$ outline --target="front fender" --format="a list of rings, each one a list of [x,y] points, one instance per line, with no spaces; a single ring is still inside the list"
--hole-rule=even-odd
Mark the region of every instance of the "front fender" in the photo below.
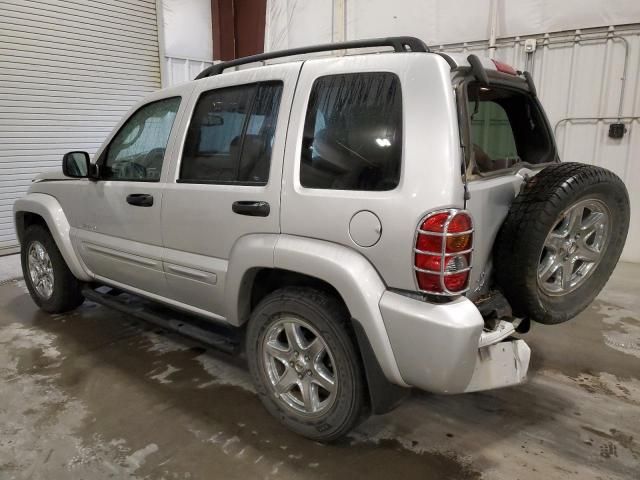
[[[76,278],[85,281],[90,281],[91,277],[85,272],[72,245],[70,237],[70,225],[62,208],[56,198],[50,195],[39,193],[30,193],[15,202],[13,208],[15,226],[20,240],[23,232],[18,220],[21,213],[31,213],[36,214],[43,218],[47,225],[51,234],[67,265]]]

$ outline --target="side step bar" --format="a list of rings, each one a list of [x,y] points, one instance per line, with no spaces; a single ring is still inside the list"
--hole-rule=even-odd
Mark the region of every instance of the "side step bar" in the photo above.
[[[104,293],[89,287],[84,287],[82,293],[86,299],[140,319],[166,330],[173,331],[196,340],[214,348],[229,353],[237,353],[240,344],[237,333],[230,327],[222,327],[190,314],[179,312],[168,307],[160,306],[156,308],[144,308],[151,303],[139,297],[127,293],[123,294],[118,290],[107,287],[100,287],[100,289],[110,289]]]

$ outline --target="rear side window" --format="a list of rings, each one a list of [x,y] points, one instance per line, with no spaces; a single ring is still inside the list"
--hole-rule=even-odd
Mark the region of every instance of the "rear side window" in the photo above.
[[[473,154],[475,160],[474,171],[478,173],[490,172],[508,168],[522,162],[533,164],[550,162],[554,160],[554,150],[546,124],[538,106],[527,94],[518,91],[497,87],[486,87],[471,83],[468,90],[470,119],[470,129]]]
[[[301,185],[308,188],[380,191],[394,189],[398,184],[400,175],[402,151],[402,104],[400,82],[395,74],[375,72],[326,76],[316,80],[311,91],[304,127],[300,174]]]
[[[183,152],[179,181],[189,183],[208,183],[254,185],[264,185],[268,182],[272,147],[282,89],[282,82],[271,82],[218,89],[203,93],[197,102],[187,135]]]

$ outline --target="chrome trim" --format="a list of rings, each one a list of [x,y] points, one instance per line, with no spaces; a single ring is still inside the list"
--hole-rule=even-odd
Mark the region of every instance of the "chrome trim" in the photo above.
[[[454,272],[443,272],[443,276],[448,276],[460,273],[463,273],[471,270],[470,266],[463,269],[458,270]],[[419,268],[414,266],[414,270],[423,273],[428,273],[438,275],[442,274],[439,272],[441,271],[436,271],[424,269]]]
[[[448,232],[444,233],[427,231],[421,229],[417,229],[417,234],[423,234],[435,236],[446,237],[453,237],[466,235],[471,234],[475,231],[473,229],[461,232]],[[462,212],[467,213],[465,210],[460,210],[458,213]],[[422,223],[426,217],[423,217],[423,220],[419,223]],[[448,225],[448,223],[444,225]],[[431,215],[426,215],[429,216]]]
[[[471,270],[473,262],[473,246],[465,252],[456,252],[452,255],[446,253],[446,242],[442,242],[441,252],[437,253],[427,253],[440,256],[441,260],[440,271],[432,271],[418,268],[415,264],[415,253],[425,253],[427,252],[418,252],[416,247],[417,243],[418,235],[423,234],[444,237],[451,237],[472,234],[471,243],[473,245],[474,222],[471,213],[465,209],[455,208],[447,208],[431,211],[422,216],[415,231],[411,262],[414,272],[428,273],[438,275],[440,282],[441,292],[437,292],[424,290],[419,287],[417,276],[414,273],[414,280],[417,291],[423,293],[431,295],[455,297],[466,293],[470,288],[469,282],[470,278],[467,278],[467,285],[464,289],[454,292],[450,291],[444,284],[444,278],[454,274],[467,272]],[[420,228],[424,221],[429,217],[441,213],[447,213],[449,216],[443,227],[443,233],[425,231]],[[458,232],[452,233],[448,232],[449,224],[455,216],[462,213],[466,214],[470,219],[472,224],[472,228],[464,232]],[[449,257],[464,254],[468,254],[468,267],[455,272],[445,272],[445,259]]]
[[[442,256],[442,252],[437,252],[425,251],[414,248],[414,253],[429,255],[436,256]],[[473,248],[453,253],[444,253],[444,257],[449,257],[453,256],[462,255],[473,252]]]
[[[465,293],[469,290],[469,289],[468,285],[466,288],[455,293],[449,292],[447,289],[447,292],[437,292],[419,289],[419,287],[417,290],[418,292],[434,296],[441,296],[445,297],[460,296]]]

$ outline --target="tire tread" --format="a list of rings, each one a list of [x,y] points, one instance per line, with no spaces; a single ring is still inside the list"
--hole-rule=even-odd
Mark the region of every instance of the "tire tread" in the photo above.
[[[321,318],[325,318],[336,340],[341,343],[341,347],[346,353],[352,368],[355,382],[347,411],[341,423],[332,425],[329,429],[321,431],[314,430],[314,422],[310,422],[297,428],[296,423],[302,423],[299,419],[291,417],[285,412],[276,415],[286,426],[311,439],[324,442],[333,442],[344,436],[368,416],[367,404],[366,385],[364,381],[364,371],[355,336],[350,320],[349,312],[341,301],[330,293],[309,287],[290,286],[279,289],[266,296],[255,308],[250,319],[247,335],[247,356],[256,355],[257,350],[253,344],[259,337],[258,331],[268,319],[261,318],[260,312],[272,306],[285,309],[289,302],[297,302],[303,304]],[[269,411],[273,414],[276,402],[259,388],[258,391],[261,399]],[[257,370],[256,359],[249,358],[253,379],[258,387],[262,379]]]
[[[616,243],[614,266],[621,252],[628,227],[629,203],[626,187],[620,178],[612,172],[598,166],[576,163],[560,163],[547,167],[523,184],[520,194],[515,198],[497,237],[494,247],[495,279],[510,302],[516,315],[525,316],[544,323],[560,323],[567,320],[586,307],[592,299],[579,309],[546,309],[540,299],[537,289],[537,268],[539,259],[535,259],[535,253],[541,249],[540,239],[546,236],[559,211],[589,187],[600,184],[609,184],[614,191],[622,192],[625,199],[622,203],[622,217],[627,217],[622,239],[614,239]],[[610,270],[600,283],[604,284],[610,275]]]

